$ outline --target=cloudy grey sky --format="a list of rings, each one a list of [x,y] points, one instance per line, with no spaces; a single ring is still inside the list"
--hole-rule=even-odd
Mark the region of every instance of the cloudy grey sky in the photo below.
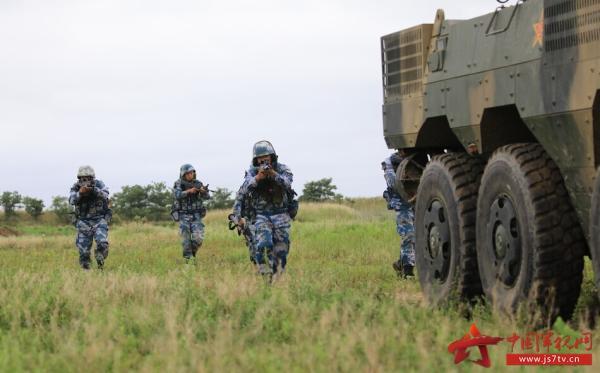
[[[0,0],[0,191],[13,190],[49,201],[52,195],[66,195],[80,164],[91,164],[114,193],[124,185],[166,181],[170,186],[177,177],[180,164],[190,162],[197,168],[200,180],[236,191],[250,161],[252,144],[259,139],[271,139],[282,161],[292,168],[298,193],[306,181],[332,176],[341,193],[350,196],[379,196],[384,186],[379,163],[389,153],[382,136],[379,37],[421,23],[432,23],[437,8],[444,8],[448,19],[470,18],[493,10],[497,3],[492,0],[380,0],[307,0],[301,1],[271,0],[239,1],[185,0]]]

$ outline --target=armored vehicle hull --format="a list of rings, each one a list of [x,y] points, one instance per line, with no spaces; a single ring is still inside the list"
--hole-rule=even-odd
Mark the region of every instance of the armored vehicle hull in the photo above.
[[[381,37],[384,104],[383,109],[383,133],[387,146],[414,155],[398,168],[396,188],[406,197],[416,196],[415,215],[417,266],[420,281],[427,298],[433,302],[445,301],[452,295],[468,298],[483,292],[496,307],[511,314],[528,299],[544,321],[550,322],[558,315],[569,317],[576,302],[582,277],[583,256],[591,253],[597,278],[600,273],[599,222],[600,185],[595,184],[600,153],[600,0],[522,0],[471,20],[446,20],[443,11],[438,10],[433,24],[425,24]]]

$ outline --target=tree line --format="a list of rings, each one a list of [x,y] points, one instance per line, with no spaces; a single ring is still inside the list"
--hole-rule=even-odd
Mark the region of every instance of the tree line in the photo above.
[[[111,207],[117,219],[126,220],[133,220],[140,219],[148,221],[162,221],[170,219],[171,206],[173,202],[173,191],[163,182],[155,182],[144,186],[142,185],[124,186],[121,191],[111,196]],[[0,205],[3,209],[5,220],[10,220],[16,217],[18,209],[22,209],[36,221],[46,211],[53,213],[62,224],[71,222],[73,214],[73,208],[69,204],[67,196],[53,196],[51,204],[47,210],[43,200],[27,196],[23,196],[16,191],[5,191],[0,196]],[[298,199],[303,202],[340,202],[345,199],[341,194],[336,193],[337,187],[332,182],[332,178],[324,178],[316,181],[307,182],[304,186],[302,194]],[[233,207],[235,194],[226,188],[217,188],[211,193],[211,197],[206,204],[207,209],[228,209]]]

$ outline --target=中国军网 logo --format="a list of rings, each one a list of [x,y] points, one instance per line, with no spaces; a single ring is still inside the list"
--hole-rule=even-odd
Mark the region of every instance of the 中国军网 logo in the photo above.
[[[451,342],[448,346],[448,351],[454,355],[454,361],[456,365],[466,360],[484,367],[491,367],[491,362],[488,347],[498,345],[501,341],[510,344],[510,351],[506,355],[506,365],[592,365],[592,353],[575,353],[579,352],[589,352],[592,348],[592,336],[590,332],[585,332],[575,336],[569,335],[563,336],[551,330],[543,332],[532,332],[521,335],[514,333],[508,337],[492,337],[481,334],[474,322],[468,332],[461,339]],[[470,348],[478,348],[481,357],[477,360],[467,359],[470,355]],[[516,347],[519,352],[515,353]]]

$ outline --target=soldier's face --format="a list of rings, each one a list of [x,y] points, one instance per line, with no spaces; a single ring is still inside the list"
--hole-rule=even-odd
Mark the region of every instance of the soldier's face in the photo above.
[[[266,156],[257,157],[257,163],[260,164],[264,163],[271,164],[271,156],[269,155],[264,155]]]
[[[195,172],[194,171],[190,171],[184,174],[185,181],[193,181],[195,176]]]

